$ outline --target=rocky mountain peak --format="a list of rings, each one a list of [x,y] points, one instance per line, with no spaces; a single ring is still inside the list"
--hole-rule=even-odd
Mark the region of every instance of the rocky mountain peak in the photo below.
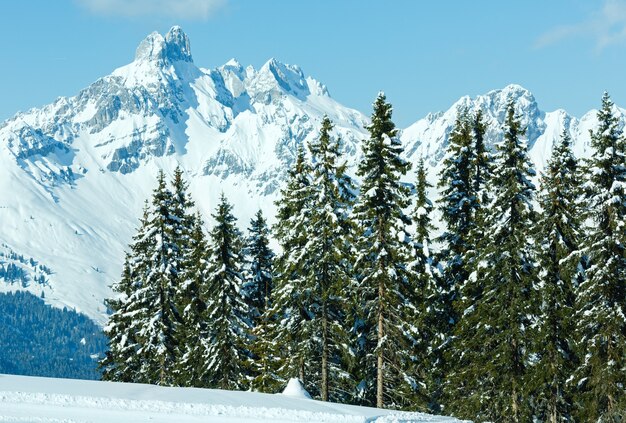
[[[157,32],[153,32],[149,35],[141,42],[136,50],[135,61],[147,61],[156,62],[160,64],[170,63],[178,61],[192,62],[189,38],[179,26],[173,26],[164,37]]]

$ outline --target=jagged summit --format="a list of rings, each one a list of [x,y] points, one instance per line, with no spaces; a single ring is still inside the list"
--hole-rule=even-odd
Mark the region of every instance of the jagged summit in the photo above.
[[[193,62],[191,54],[190,43],[189,38],[179,26],[174,26],[163,36],[157,32],[153,32],[146,37],[139,45],[136,51],[135,57],[135,61],[154,61],[163,64],[167,62],[174,62],[178,61]]]
[[[179,26],[173,26],[168,32],[165,37],[166,47],[167,45],[167,57],[174,61],[179,60],[189,62],[193,61],[192,59],[189,38]]]

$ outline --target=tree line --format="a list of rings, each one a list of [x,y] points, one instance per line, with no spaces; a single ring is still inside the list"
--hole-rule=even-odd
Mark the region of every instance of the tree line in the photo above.
[[[626,419],[626,143],[613,103],[605,92],[598,115],[598,127],[591,132],[592,157],[582,162],[575,157],[566,129],[555,143],[539,187],[524,139],[525,131],[512,101],[507,105],[503,140],[488,150],[487,125],[481,112],[459,109],[439,175],[437,205],[429,200],[425,164],[419,160],[413,185],[403,182],[412,165],[405,160],[392,117],[392,107],[381,92],[376,100],[358,168],[360,187],[347,175],[341,140],[332,136],[333,123],[325,117],[318,137],[304,148],[300,146],[277,205],[276,224],[270,229],[260,210],[252,220],[246,237],[238,230],[232,207],[223,194],[213,216],[215,224],[206,236],[180,169],[176,170],[169,186],[162,171],[126,257],[122,278],[113,288],[117,295],[107,301],[112,313],[105,329],[111,346],[102,364],[104,380],[275,392],[296,376],[316,399],[443,413],[477,421],[617,422]],[[440,213],[442,234],[434,237],[433,211]],[[269,247],[271,236],[281,245],[278,255]]]

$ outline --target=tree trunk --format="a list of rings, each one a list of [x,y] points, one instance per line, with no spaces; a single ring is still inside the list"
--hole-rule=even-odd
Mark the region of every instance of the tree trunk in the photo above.
[[[324,304],[322,310],[322,358],[321,381],[321,401],[328,401],[328,390],[329,385],[328,374],[329,367],[328,360],[328,318],[327,313],[326,304]]]
[[[304,361],[304,357],[302,357],[300,358],[299,369],[299,378],[303,386],[305,385],[305,380]]]
[[[378,333],[377,340],[378,338],[377,351],[377,385],[376,406],[379,408],[383,408],[384,404],[383,397],[384,363],[383,350],[382,346],[384,335],[384,318],[383,309],[384,287],[383,278],[379,282],[379,299],[378,322]]]

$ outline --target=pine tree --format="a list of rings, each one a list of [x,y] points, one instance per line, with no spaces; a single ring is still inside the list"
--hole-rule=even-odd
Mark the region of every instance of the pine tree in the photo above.
[[[138,277],[141,273],[140,265],[145,265],[134,258],[146,247],[146,233],[148,229],[149,213],[149,205],[146,200],[137,233],[133,237],[133,242],[130,246],[130,251],[126,253],[121,280],[112,285],[112,290],[117,293],[117,297],[106,299],[106,305],[112,311],[104,331],[109,339],[109,349],[106,353],[105,357],[100,363],[103,373],[102,379],[110,381],[131,382],[139,381],[140,375],[140,358],[137,353],[141,346],[138,343],[135,332],[131,330],[133,318],[137,313],[138,304],[131,300],[136,290],[142,285]]]
[[[207,340],[209,336],[208,323],[205,319],[206,315],[207,299],[202,294],[208,294],[208,264],[207,257],[209,249],[203,228],[203,220],[198,212],[194,217],[192,228],[187,244],[187,254],[185,258],[182,285],[179,290],[184,307],[181,312],[184,324],[184,329],[180,335],[182,346],[178,372],[181,386],[208,387],[211,382],[201,372],[205,359],[208,355],[207,349],[208,345]]]
[[[125,263],[123,278],[112,288],[122,296],[109,302],[114,312],[106,329],[111,341],[111,350],[103,362],[105,378],[109,380],[118,380],[165,385],[176,384],[176,366],[179,356],[179,340],[178,335],[181,324],[181,317],[176,306],[179,277],[179,266],[181,262],[180,249],[176,242],[176,233],[179,223],[177,219],[172,217],[173,201],[172,192],[167,188],[164,174],[161,170],[158,176],[158,185],[153,194],[152,207],[145,209],[141,224]]]
[[[539,267],[539,283],[535,292],[536,302],[541,305],[539,317],[529,334],[536,357],[526,384],[535,404],[535,415],[539,420],[553,423],[571,421],[571,398],[566,388],[566,381],[571,376],[575,363],[573,344],[574,323],[572,319],[575,298],[574,287],[582,271],[581,256],[579,251],[581,238],[580,173],[577,161],[571,150],[571,139],[565,129],[559,142],[555,144],[545,172],[541,179],[541,190],[539,198],[541,214],[536,226],[537,256]]]
[[[313,338],[314,327],[310,324],[311,316],[306,307],[310,293],[305,290],[305,264],[306,252],[304,248],[307,241],[309,228],[306,224],[308,217],[310,198],[311,172],[310,165],[306,159],[303,148],[299,146],[294,166],[290,169],[287,184],[281,191],[280,199],[276,202],[277,208],[277,222],[273,230],[282,250],[275,263],[274,289],[270,307],[261,319],[262,324],[255,328],[256,339],[254,350],[257,355],[263,358],[262,364],[263,370],[253,382],[253,389],[274,390],[287,382],[289,378],[298,377],[308,391],[314,393],[315,384],[309,380],[310,358],[314,356],[316,342]]]
[[[306,298],[309,304],[304,304],[310,315],[310,323],[317,331],[314,336],[320,342],[316,349],[321,355],[311,360],[313,374],[319,379],[319,393],[321,400],[345,400],[345,387],[349,378],[344,360],[351,354],[346,342],[347,336],[345,302],[353,290],[351,262],[351,236],[353,225],[349,215],[353,200],[353,183],[346,173],[346,161],[341,161],[340,142],[331,138],[332,124],[328,117],[324,117],[318,139],[309,144],[312,160],[312,179],[309,208],[304,214],[308,219],[309,236],[303,250],[307,254],[301,259],[307,264],[303,267],[305,282],[305,290],[312,294]]]
[[[588,217],[593,223],[584,249],[591,264],[587,273],[587,278],[580,286],[577,307],[576,319],[579,333],[582,362],[575,375],[579,390],[577,398],[579,421],[616,422],[626,420],[626,318],[626,215],[626,177],[625,142],[609,96],[606,92],[602,99],[602,106],[597,115],[600,126],[591,135],[592,156],[588,163]]]
[[[202,378],[208,380],[210,387],[233,390],[248,389],[249,335],[250,326],[248,308],[242,296],[243,281],[242,272],[243,259],[241,253],[243,243],[241,235],[236,226],[236,219],[232,213],[232,207],[222,193],[216,212],[212,216],[216,223],[210,232],[209,263],[206,279],[205,292],[201,292],[201,297],[206,299],[206,320],[209,326],[206,353],[200,374]]]
[[[407,228],[411,221],[403,211],[409,204],[409,188],[400,182],[400,178],[409,170],[410,164],[400,157],[403,150],[397,136],[397,130],[391,119],[392,107],[381,92],[375,101],[372,122],[368,127],[370,138],[363,143],[363,159],[358,168],[358,175],[362,177],[361,191],[354,211],[355,219],[359,227],[357,245],[360,252],[354,265],[358,271],[359,295],[362,300],[362,318],[355,327],[359,338],[359,345],[364,361],[360,367],[366,371],[375,368],[375,374],[364,374],[360,387],[367,402],[375,391],[375,405],[379,407],[388,406],[396,407],[406,405],[414,395],[416,388],[415,377],[404,372],[412,361],[408,350],[414,339],[403,317],[407,313],[410,282],[414,276],[407,266],[411,259],[411,244]]]
[[[440,392],[444,368],[443,357],[443,349],[450,330],[451,316],[451,291],[443,283],[440,270],[431,248],[431,233],[436,229],[430,220],[434,207],[427,195],[427,190],[433,186],[427,181],[424,163],[420,158],[417,167],[416,199],[413,214],[413,221],[415,225],[414,251],[413,262],[409,265],[415,275],[413,285],[409,291],[412,295],[409,299],[412,315],[407,315],[407,321],[415,327],[414,335],[415,372],[419,384],[416,405],[425,411],[440,412]]]
[[[261,210],[258,210],[254,218],[250,220],[249,235],[246,241],[245,251],[246,261],[246,270],[244,292],[244,296],[250,310],[251,315],[251,319],[255,324],[264,313],[269,306],[273,285],[273,268],[274,254],[269,245],[269,230],[265,219]]]
[[[479,420],[522,422],[529,420],[528,405],[523,394],[523,380],[526,374],[528,343],[527,332],[533,313],[530,295],[535,279],[535,267],[530,236],[534,215],[532,204],[534,189],[531,179],[534,173],[527,155],[526,147],[520,139],[525,133],[515,115],[514,103],[510,102],[506,115],[504,141],[497,146],[496,169],[493,176],[493,200],[485,211],[484,238],[478,246],[477,270],[470,275],[459,300],[460,319],[455,328],[455,340],[451,354],[463,367],[457,365],[448,377],[447,387],[452,409],[459,416]]]
[[[176,335],[180,349],[176,372],[177,384],[183,386],[202,386],[191,371],[194,367],[185,369],[188,353],[199,341],[198,327],[200,318],[199,314],[203,307],[199,298],[198,277],[203,270],[198,268],[201,263],[198,248],[206,248],[203,232],[197,217],[192,214],[191,210],[195,205],[188,192],[188,183],[184,180],[182,169],[178,165],[175,170],[171,181],[172,191],[172,204],[170,212],[170,217],[172,221],[172,242],[178,247],[178,283],[175,296],[177,309],[181,312],[182,325]]]
[[[175,368],[179,354],[179,344],[177,336],[180,329],[181,317],[177,308],[177,293],[179,281],[179,265],[182,261],[181,251],[177,241],[179,222],[172,214],[173,204],[173,193],[167,188],[164,174],[161,170],[158,176],[158,186],[154,192],[152,202],[152,211],[149,217],[148,226],[141,250],[135,253],[135,258],[138,262],[140,286],[129,299],[140,307],[130,330],[136,332],[137,339],[141,347],[138,351],[142,364],[140,372],[144,381],[161,385],[175,385]]]
[[[102,381],[134,382],[139,372],[140,365],[137,353],[139,347],[133,332],[129,331],[132,313],[131,304],[127,300],[132,294],[134,290],[131,268],[131,256],[127,254],[124,264],[121,280],[112,286],[113,291],[122,296],[121,298],[111,298],[106,300],[107,307],[112,311],[104,330],[109,339],[109,348],[100,364],[102,371]]]
[[[479,138],[474,139],[472,125],[467,110],[460,110],[453,130],[449,138],[449,143],[438,186],[442,189],[439,201],[442,219],[447,228],[439,238],[445,247],[440,255],[444,263],[444,283],[451,292],[458,288],[468,279],[470,269],[467,259],[468,252],[475,249],[473,237],[476,227],[476,211],[479,207],[477,194],[484,178],[484,172],[478,164],[479,158],[477,150],[482,142]],[[476,141],[476,149],[472,145]],[[478,176],[480,170],[482,174]]]

